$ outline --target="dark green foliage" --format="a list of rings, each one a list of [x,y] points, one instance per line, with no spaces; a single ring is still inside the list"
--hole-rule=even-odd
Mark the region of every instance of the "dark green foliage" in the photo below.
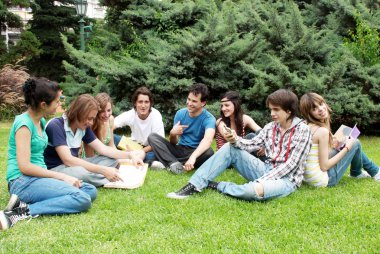
[[[377,24],[375,17],[379,13],[370,11],[364,3],[349,3],[341,1],[264,1],[252,0],[232,1],[118,1],[104,1],[110,7],[108,19],[107,32],[100,32],[94,36],[95,41],[89,53],[84,54],[67,45],[73,64],[86,71],[79,72],[72,69],[73,65],[69,66],[67,79],[71,84],[96,77],[108,84],[104,88],[115,98],[116,104],[122,110],[128,109],[130,96],[137,87],[147,85],[156,95],[156,106],[163,114],[169,128],[175,111],[184,106],[188,87],[194,82],[203,82],[209,86],[211,93],[209,104],[218,117],[218,101],[221,94],[228,90],[239,90],[247,111],[261,126],[269,121],[265,100],[268,94],[280,88],[293,89],[299,96],[308,91],[315,91],[325,96],[331,104],[336,115],[335,126],[341,123],[352,124],[357,121],[362,130],[379,123],[379,96],[380,72],[374,65],[369,67],[364,64],[347,48],[343,46],[343,39],[355,26],[355,13],[361,12],[361,17],[372,24]],[[96,92],[98,84],[83,82],[84,86],[77,89],[84,92]],[[78,78],[78,73],[84,74]]]
[[[39,58],[34,58],[28,65],[28,67],[33,74],[37,76],[44,76],[54,80],[61,80],[64,73],[64,69],[62,63],[63,59],[68,59],[68,56],[64,49],[63,45],[60,38],[60,33],[66,34],[68,36],[71,43],[75,42],[76,35],[67,33],[68,28],[74,28],[78,27],[78,19],[74,7],[63,6],[68,4],[73,4],[74,0],[62,0],[58,1],[50,0],[35,0],[31,6],[32,7],[33,19],[29,21],[30,27],[30,31],[33,32],[41,43],[41,47],[43,51]],[[59,2],[62,6],[59,6],[53,2]]]
[[[42,51],[40,48],[41,44],[33,33],[29,31],[23,31],[16,45],[10,47],[9,52],[1,57],[4,63],[25,65],[33,58],[38,58]]]

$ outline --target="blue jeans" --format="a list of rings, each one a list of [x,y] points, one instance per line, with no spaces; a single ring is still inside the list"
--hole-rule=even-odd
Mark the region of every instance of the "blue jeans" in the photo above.
[[[336,165],[328,170],[328,174],[329,178],[328,186],[335,186],[340,181],[347,169],[349,165],[351,165],[350,170],[350,176],[357,176],[361,174],[362,168],[369,173],[370,176],[375,176],[379,171],[379,167],[366,156],[362,149],[360,141],[356,140],[353,147],[350,150]],[[330,157],[332,157],[339,152],[335,150],[335,153]]]
[[[264,188],[264,196],[262,197],[258,196],[255,190],[255,185],[258,183],[257,179],[264,175],[272,169],[272,164],[265,163],[256,157],[243,150],[231,146],[228,142],[209,159],[199,168],[191,178],[189,182],[194,185],[197,189],[201,190],[207,186],[209,181],[213,180],[228,168],[232,166],[246,179],[251,182],[241,185],[229,182],[221,182],[217,185],[220,192],[240,199],[261,201],[286,196],[290,194],[296,190],[296,185],[287,178],[272,180],[260,181]]]
[[[30,214],[33,216],[38,215],[48,214],[52,215],[73,213],[77,213],[85,211],[91,207],[91,202],[97,197],[97,191],[94,186],[83,182],[81,188],[74,187],[60,180],[49,178],[41,178],[22,175],[18,178],[10,182],[10,194],[16,194],[21,200],[29,205]]]

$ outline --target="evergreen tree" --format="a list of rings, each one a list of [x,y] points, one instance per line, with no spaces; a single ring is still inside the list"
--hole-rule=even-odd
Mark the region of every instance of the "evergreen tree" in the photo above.
[[[9,7],[15,6],[19,6],[24,7],[28,6],[28,1],[26,0],[8,0],[4,1],[0,1],[0,31],[3,31],[10,28],[22,28],[23,25],[21,20],[19,16],[9,11],[8,10]],[[0,67],[7,63],[7,52],[8,54],[7,46],[5,42],[5,37],[4,39],[1,35],[0,38]]]
[[[68,35],[71,43],[75,42],[76,35],[67,33],[69,28],[78,28],[78,19],[74,7],[69,7],[68,4],[74,4],[74,0],[61,0],[57,1],[51,0],[34,0],[32,7],[33,19],[29,21],[30,27],[30,31],[35,34],[38,39],[41,43],[41,47],[43,51],[38,58],[33,59],[27,66],[34,75],[48,77],[53,80],[60,80],[63,78],[64,70],[62,63],[63,60],[68,58],[60,38],[60,33]]]
[[[359,12],[362,18],[373,24],[377,22],[365,4],[339,1],[264,1],[254,0],[228,1],[196,0],[192,1],[113,1],[109,12],[119,14],[112,16],[114,23],[107,22],[107,31],[113,34],[109,42],[105,40],[104,33],[95,36],[96,43],[89,53],[79,52],[67,43],[66,47],[72,59],[71,64],[67,63],[68,75],[65,79],[72,85],[86,81],[85,89],[95,92],[99,87],[98,83],[87,82],[97,77],[97,82],[101,80],[103,89],[108,91],[115,99],[117,106],[124,110],[129,107],[130,96],[138,86],[147,85],[156,95],[156,107],[163,112],[165,121],[169,127],[176,110],[184,105],[188,87],[194,82],[202,82],[208,85],[211,91],[210,106],[217,115],[218,103],[212,104],[227,90],[239,90],[249,113],[262,125],[269,121],[265,107],[265,100],[268,94],[280,88],[290,88],[300,96],[307,91],[315,91],[325,96],[332,105],[337,120],[334,124],[352,124],[357,122],[362,129],[379,123],[379,95],[380,73],[376,65],[368,67],[361,63],[349,49],[343,45],[343,40],[356,25],[354,17]],[[115,8],[117,2],[126,4],[124,10]],[[79,73],[76,66],[81,66],[83,71]],[[82,86],[74,92],[84,91]],[[127,37],[122,27],[129,31]]]

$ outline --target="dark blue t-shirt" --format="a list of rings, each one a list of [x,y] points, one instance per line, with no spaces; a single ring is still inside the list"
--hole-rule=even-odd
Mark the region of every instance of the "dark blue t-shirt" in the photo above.
[[[85,131],[78,128],[74,134],[70,127],[69,127],[67,119],[65,115],[61,117],[55,118],[49,121],[46,127],[46,131],[48,138],[48,145],[44,152],[44,158],[47,168],[50,169],[59,166],[63,163],[55,149],[55,147],[64,145],[69,147],[71,152],[72,156],[78,157],[80,147],[82,141],[87,144],[92,142],[97,138],[89,126]]]

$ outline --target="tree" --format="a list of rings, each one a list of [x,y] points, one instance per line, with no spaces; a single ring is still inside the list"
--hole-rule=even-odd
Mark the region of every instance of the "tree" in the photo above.
[[[374,66],[368,68],[359,61],[350,50],[343,46],[343,39],[355,25],[355,22],[339,23],[344,20],[354,20],[354,13],[359,11],[368,22],[376,22],[365,5],[340,1],[266,1],[252,0],[230,1],[209,1],[203,0],[187,1],[112,1],[110,12],[119,14],[112,16],[114,23],[108,22],[105,26],[112,35],[111,40],[116,46],[112,52],[104,51],[109,42],[100,39],[102,35],[95,35],[99,44],[88,53],[79,52],[69,45],[65,44],[72,61],[67,67],[68,74],[66,78],[72,85],[96,77],[102,80],[103,89],[109,92],[115,99],[117,106],[123,109],[131,106],[128,102],[131,94],[138,86],[147,85],[156,95],[156,105],[164,114],[165,123],[169,126],[176,110],[184,105],[188,87],[194,82],[202,82],[208,85],[211,91],[211,98],[208,103],[217,112],[218,103],[213,104],[226,90],[239,90],[249,113],[262,125],[268,121],[265,105],[265,99],[268,94],[280,88],[288,88],[296,92],[299,96],[308,91],[315,91],[325,96],[332,105],[337,120],[334,125],[356,123],[364,129],[371,124],[379,123],[379,95],[380,73]],[[87,82],[87,88],[93,93],[98,85]],[[126,4],[124,10],[114,8],[117,2]],[[79,77],[74,66],[84,66],[83,71]],[[129,30],[128,37],[124,32]]]
[[[76,16],[74,7],[70,7],[67,5],[75,3],[73,0],[62,0],[58,1],[50,0],[35,0],[32,6],[33,19],[29,21],[30,29],[31,32],[36,35],[41,44],[42,52],[39,57],[31,60],[28,65],[29,70],[36,76],[44,76],[57,81],[63,80],[64,70],[62,63],[63,59],[68,59],[68,56],[63,47],[60,37],[60,33],[65,34],[68,36],[70,42],[73,43],[76,37],[75,34],[69,33],[69,28],[74,28],[78,27],[78,17]]]
[[[19,16],[9,11],[8,10],[9,7],[16,6],[18,5],[24,7],[28,6],[28,1],[26,0],[7,0],[5,1],[0,1],[0,31],[3,31],[8,29],[9,28],[22,28],[23,25],[21,20]],[[6,63],[4,55],[5,57],[8,53],[8,49],[6,44],[4,38],[0,36],[0,66],[2,66]]]

